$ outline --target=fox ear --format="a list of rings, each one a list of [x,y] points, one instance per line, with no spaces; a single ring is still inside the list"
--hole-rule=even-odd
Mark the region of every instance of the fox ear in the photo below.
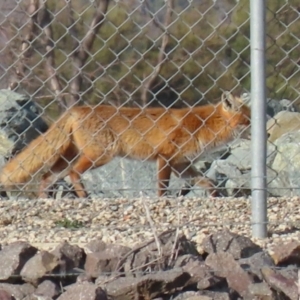
[[[228,91],[224,91],[226,92],[223,92],[221,99],[222,104],[224,109],[228,111],[232,110],[237,111],[241,105],[240,101],[229,92]]]

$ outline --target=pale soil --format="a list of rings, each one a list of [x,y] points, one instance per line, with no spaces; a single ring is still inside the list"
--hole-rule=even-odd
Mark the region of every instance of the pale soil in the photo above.
[[[152,199],[146,198],[127,199],[123,198],[115,199],[94,199],[90,200],[72,199],[55,200],[51,199],[43,200],[0,200],[0,243],[4,244],[19,240],[27,241],[41,249],[51,249],[64,240],[83,246],[88,242],[96,238],[101,238],[104,242],[124,244],[131,247],[153,237],[153,231],[158,234],[167,229],[178,227],[189,238],[196,242],[199,251],[201,251],[200,244],[204,237],[218,230],[226,228],[234,232],[251,237],[251,207],[249,199],[241,198],[232,199],[228,198],[207,199],[191,198],[174,198]],[[272,252],[273,245],[291,240],[300,240],[299,230],[300,226],[300,197],[289,198],[268,198],[269,238],[262,240],[252,239],[258,244]],[[151,228],[149,221],[154,223]]]

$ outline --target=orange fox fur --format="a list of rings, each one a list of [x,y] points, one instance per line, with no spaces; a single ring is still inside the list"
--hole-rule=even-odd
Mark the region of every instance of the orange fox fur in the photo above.
[[[208,105],[191,108],[176,109],[154,108],[141,109],[137,108],[117,108],[110,106],[102,105],[95,107],[84,106],[72,108],[50,127],[48,131],[33,141],[20,153],[5,165],[1,173],[0,182],[6,188],[26,183],[35,175],[42,172],[43,176],[40,187],[40,197],[45,197],[47,188],[56,180],[69,175],[78,196],[83,197],[87,196],[83,186],[80,182],[80,175],[89,169],[93,169],[104,165],[117,156],[126,157],[141,160],[152,160],[157,162],[158,196],[164,195],[169,183],[171,172],[187,180],[190,187],[196,184],[211,190],[211,195],[216,195],[213,182],[203,176],[191,163],[206,151],[210,151],[224,145],[238,137],[241,133],[246,132],[250,124],[250,109],[238,98],[227,92],[223,92],[221,101],[216,105]]]

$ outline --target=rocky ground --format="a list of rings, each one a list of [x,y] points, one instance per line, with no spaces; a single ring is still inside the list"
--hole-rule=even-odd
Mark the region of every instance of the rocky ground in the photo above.
[[[126,246],[132,246],[153,237],[153,232],[159,233],[168,229],[177,228],[196,244],[201,253],[201,241],[210,234],[219,230],[228,229],[236,233],[251,237],[251,204],[249,199],[241,198],[219,198],[213,199],[185,198],[177,199],[173,198],[155,199],[144,197],[133,199],[99,199],[83,200],[79,199],[43,200],[6,200],[0,202],[0,239],[2,244],[23,240],[44,249],[49,250],[62,241],[83,245],[95,238],[99,238],[108,243],[119,243]],[[252,240],[265,249],[272,251],[273,245],[284,240],[300,239],[298,232],[300,225],[300,197],[291,198],[268,198],[269,238],[262,240]]]
[[[188,299],[192,300],[227,299],[298,299],[298,267],[300,263],[300,236],[298,232],[300,225],[299,205],[300,198],[268,198],[269,238],[262,240],[251,239],[250,217],[251,213],[250,199],[241,198],[218,198],[214,199],[184,198],[151,199],[146,197],[133,199],[100,199],[82,200],[78,199],[44,200],[4,200],[0,202],[0,238],[1,242],[0,261],[0,299],[24,299],[28,300],[73,299],[118,299],[122,300],[149,299]]]

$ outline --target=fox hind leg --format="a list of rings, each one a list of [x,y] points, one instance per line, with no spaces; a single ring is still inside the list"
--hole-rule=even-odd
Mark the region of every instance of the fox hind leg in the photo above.
[[[42,177],[41,184],[40,182],[38,197],[41,198],[48,198],[49,196],[48,190],[50,186],[54,183],[57,177],[56,176],[56,175],[49,171],[50,172],[45,173]]]
[[[94,132],[90,132],[89,128],[81,128],[78,132],[74,133],[74,142],[80,151],[80,155],[78,159],[77,159],[69,173],[70,178],[75,190],[78,197],[85,198],[87,197],[87,193],[84,188],[83,184],[81,182],[81,175],[86,171],[100,167],[106,164],[112,160],[115,156],[117,152],[116,136],[109,130],[101,130],[95,133]]]
[[[69,175],[75,192],[78,197],[86,198],[87,194],[85,191],[84,187],[80,180],[80,175],[87,170],[91,168],[92,164],[85,156],[80,156],[79,158],[71,169],[72,170],[65,170],[57,174],[53,172],[53,169],[43,175],[39,191],[39,198],[48,198],[48,193],[47,191],[51,185],[55,183],[59,179]],[[64,164],[64,163],[61,159],[61,163]]]
[[[78,197],[83,198],[87,198],[87,193],[82,183],[81,182],[81,175],[86,171],[100,167],[106,164],[111,161],[113,157],[109,155],[97,153],[90,153],[84,152],[75,163],[73,167],[70,171],[69,173],[70,179],[73,185],[75,190]]]
[[[90,159],[84,156],[81,156],[76,163],[72,169],[69,173],[69,176],[74,188],[76,193],[78,197],[82,198],[86,198],[87,197],[87,193],[81,181],[81,174],[82,174],[86,171],[92,168],[93,164]]]
[[[39,189],[39,194],[37,195],[41,198],[46,198],[49,196],[49,192],[47,192],[47,191],[51,185],[52,185],[58,180],[67,176],[69,172],[69,170],[72,166],[73,161],[69,161],[64,157],[62,157],[58,159],[58,160],[50,170],[42,176],[42,178]]]

